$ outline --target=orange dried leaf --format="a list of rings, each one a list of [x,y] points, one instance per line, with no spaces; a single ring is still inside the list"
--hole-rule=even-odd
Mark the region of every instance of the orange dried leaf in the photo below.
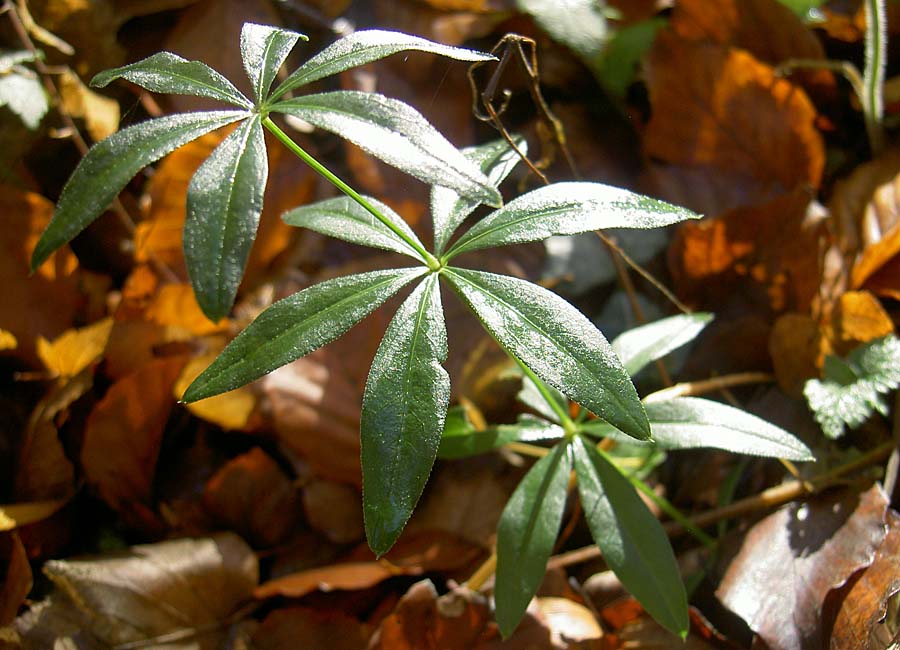
[[[271,580],[262,584],[256,589],[254,594],[257,599],[262,600],[278,596],[290,598],[299,598],[316,591],[351,590],[360,590],[369,588],[395,575],[415,575],[419,571],[415,569],[402,570],[385,561],[369,561],[344,563],[310,569]]]
[[[51,516],[67,503],[69,499],[56,499],[34,502],[0,505],[0,531],[7,531],[38,522]]]
[[[42,337],[37,338],[37,353],[46,368],[54,377],[71,378],[101,359],[109,339],[113,324],[112,318],[106,318],[86,327],[70,330],[50,342]]]
[[[185,362],[183,357],[155,359],[114,383],[101,401],[96,404],[86,423],[81,458],[86,477],[95,486],[104,500],[127,518],[132,517],[141,520],[147,517],[152,493],[151,489],[162,435],[173,405],[172,387]]]
[[[32,587],[32,574],[26,551],[17,533],[5,533],[0,535],[0,565],[5,565],[6,569],[0,583],[0,628],[8,625],[13,622],[19,609]]]
[[[824,148],[822,139],[815,127],[816,111],[803,90],[776,76],[771,66],[761,62],[745,51],[708,43],[685,41],[670,31],[662,31],[657,38],[646,65],[646,74],[653,113],[645,134],[645,149],[649,155],[670,163],[685,165],[710,165],[721,170],[753,177],[764,192],[793,190],[798,187],[818,187],[824,166]]]
[[[272,611],[263,621],[252,636],[252,647],[257,650],[295,650],[299,648],[317,648],[333,650],[360,650],[366,646],[370,633],[369,628],[358,620],[339,610],[324,610],[305,607],[291,607]]]
[[[787,394],[800,400],[806,380],[818,376],[825,354],[832,352],[827,337],[820,331],[819,324],[807,314],[789,313],[780,316],[773,326],[769,340],[769,349],[776,378],[781,389]]]
[[[18,342],[15,336],[11,333],[7,331],[0,329],[0,351],[7,350],[15,350],[18,346]]]
[[[223,319],[216,323],[211,322],[203,313],[189,284],[168,284],[161,287],[147,309],[145,315],[146,319],[160,325],[176,327],[184,330],[190,334],[200,336],[224,331],[228,326],[228,319]]]
[[[216,396],[184,405],[190,412],[203,419],[218,425],[225,429],[240,430],[247,426],[256,405],[256,397],[250,388],[245,386]],[[176,399],[180,399],[188,387],[213,361],[217,357],[220,350],[214,350],[201,356],[191,359],[184,367],[173,388],[173,394]]]
[[[893,322],[876,297],[867,291],[851,291],[841,294],[832,317],[833,337],[835,349],[839,355],[845,355],[860,345],[894,332]]]

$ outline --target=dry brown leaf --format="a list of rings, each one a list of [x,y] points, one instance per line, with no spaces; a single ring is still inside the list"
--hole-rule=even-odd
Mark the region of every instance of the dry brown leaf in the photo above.
[[[65,499],[71,496],[74,490],[74,468],[66,455],[58,435],[56,428],[50,420],[41,420],[29,427],[18,453],[14,482],[14,491],[17,501],[41,501],[51,499]]]
[[[861,650],[879,650],[890,647],[896,640],[898,620],[888,618],[888,601],[896,596],[900,587],[898,580],[900,573],[900,517],[895,510],[889,510],[887,518],[888,531],[871,564],[851,587],[843,598],[833,624],[830,648],[857,648]]]
[[[365,647],[370,635],[368,626],[343,612],[336,610],[323,610],[304,607],[291,607],[272,611],[263,621],[253,635],[252,646],[255,650],[295,650],[299,648],[338,650],[360,650]]]
[[[875,296],[866,291],[850,291],[842,294],[839,298],[832,315],[832,346],[839,355],[843,356],[862,344],[894,332],[893,321]]]
[[[10,186],[0,186],[0,214],[5,215],[4,226],[0,231],[0,277],[3,283],[3,303],[0,309],[0,327],[15,337],[20,345],[12,354],[30,363],[38,362],[34,349],[35,340],[39,336],[53,338],[72,326],[73,317],[81,300],[78,289],[78,262],[67,246],[56,252],[29,278],[29,256],[41,233],[50,220],[55,205],[41,196]]]
[[[567,598],[553,597],[536,598],[537,608],[552,634],[553,642],[564,647],[573,647],[582,650],[601,650],[603,646],[599,641],[603,636],[603,632],[593,612],[585,606]]]
[[[628,597],[619,600],[603,609],[600,614],[602,619],[613,632],[603,639],[608,642],[607,648],[639,648],[643,650],[668,650],[675,647],[685,650],[712,650],[718,648],[734,648],[734,645],[726,642],[693,607],[689,608],[691,626],[685,642],[675,641],[671,633],[649,616],[635,599]]]
[[[721,216],[683,224],[678,229],[669,250],[669,261],[676,293],[688,303],[718,312],[726,312],[744,304],[760,315],[775,314],[788,310],[806,311],[819,291],[819,257],[820,243],[826,235],[823,222],[807,218],[809,196],[804,191],[798,191],[763,204],[733,210]]]
[[[832,351],[827,337],[821,330],[818,322],[806,314],[796,313],[787,313],[777,319],[770,334],[768,347],[778,385],[787,394],[797,399],[801,398],[806,380],[818,376],[825,356]]]
[[[160,444],[166,423],[175,401],[172,395],[172,387],[186,361],[183,357],[155,359],[114,383],[92,411],[86,422],[81,457],[86,479],[96,487],[101,497],[127,521],[136,526],[154,526],[157,520],[152,510],[152,486]]]
[[[32,587],[32,574],[25,549],[19,537],[14,531],[10,533],[0,533],[0,566],[6,566],[4,574],[0,576],[0,628],[8,625],[14,620],[19,609]]]
[[[369,588],[393,576],[400,575],[415,575],[421,572],[414,569],[403,570],[385,561],[367,561],[365,562],[350,562],[315,568],[291,574],[268,581],[256,588],[254,594],[257,599],[262,600],[278,596],[290,598],[299,598],[316,591],[351,590],[360,590]]]
[[[731,563],[716,593],[724,605],[744,619],[753,631],[761,637],[772,650],[825,647],[822,625],[823,603],[830,590],[841,587],[856,571],[871,564],[885,535],[884,525],[887,501],[880,487],[876,485],[864,493],[847,491],[785,506],[757,524],[749,531],[737,556]]]
[[[15,336],[11,333],[4,330],[0,330],[0,351],[9,350],[15,350],[18,346],[18,342]]]
[[[257,547],[271,547],[284,542],[297,525],[299,505],[299,494],[289,479],[271,457],[257,446],[248,452],[231,460],[218,470],[206,484],[203,496],[203,505],[216,521],[228,529],[236,531]]]
[[[148,320],[160,325],[180,328],[191,334],[200,336],[225,331],[228,327],[228,319],[223,319],[216,323],[211,322],[203,313],[189,284],[164,284],[158,291],[148,307],[145,315]]]
[[[228,392],[185,405],[190,412],[227,430],[242,430],[247,428],[256,405],[256,395],[245,386]],[[180,399],[189,386],[217,357],[221,349],[215,349],[205,354],[191,359],[184,367],[173,387],[173,398]]]
[[[80,78],[70,70],[66,69],[59,77],[57,82],[62,102],[62,109],[74,118],[83,120],[90,136],[93,141],[98,142],[115,133],[119,125],[120,113],[118,101],[100,95],[84,85]]]
[[[311,527],[335,543],[344,544],[356,542],[363,538],[364,534],[363,516],[361,502],[361,495],[357,489],[345,483],[319,479],[314,479],[303,486],[303,506],[307,521]]]
[[[48,561],[43,570],[58,589],[51,598],[38,604],[17,620],[15,625],[27,648],[74,647],[108,647],[122,644],[159,645],[146,642],[166,634],[187,634],[185,646],[199,650],[219,650],[228,636],[228,618],[250,597],[258,579],[257,561],[250,548],[236,535],[225,533],[208,538],[175,540],[152,545],[136,546],[124,552],[87,558]]]
[[[52,377],[58,377],[64,379],[72,378],[88,367],[100,361],[109,339],[113,324],[112,318],[106,318],[83,328],[68,330],[51,342],[39,336],[36,343],[37,354]]]
[[[668,30],[660,33],[649,56],[645,70],[653,113],[645,133],[645,150],[651,156],[674,165],[706,165],[755,180],[756,192],[763,195],[819,185],[824,165],[824,148],[821,136],[815,128],[816,111],[802,89],[775,75],[772,68],[744,51],[713,44],[686,41]]]

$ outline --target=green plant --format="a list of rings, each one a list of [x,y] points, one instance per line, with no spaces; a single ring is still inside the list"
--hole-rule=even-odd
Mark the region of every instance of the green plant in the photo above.
[[[524,414],[516,424],[494,426],[479,430],[471,424],[461,406],[451,410],[438,453],[441,458],[461,458],[509,444],[559,440],[551,449],[535,448],[530,451],[546,455],[530,469],[510,499],[500,519],[497,538],[496,611],[498,624],[505,636],[514,630],[540,583],[559,530],[566,501],[570,470],[574,470],[587,524],[606,562],[626,587],[658,622],[676,634],[685,635],[688,624],[687,600],[674,555],[663,528],[635,492],[635,486],[659,504],[663,510],[682,521],[702,542],[709,543],[709,538],[688,523],[669,503],[659,497],[637,476],[624,473],[611,449],[616,445],[626,445],[630,452],[711,447],[739,453],[799,460],[812,460],[809,449],[788,432],[741,410],[717,402],[694,397],[674,397],[665,390],[643,399],[654,441],[639,441],[626,436],[603,420],[589,418],[589,414],[581,409],[571,416],[568,400],[523,365],[524,382],[518,398],[537,415]],[[710,315],[698,313],[671,317],[628,331],[612,342],[612,347],[631,375],[696,337],[710,319]],[[610,444],[596,444],[597,438],[608,439]]]
[[[237,388],[336,339],[406,285],[418,281],[389,324],[371,367],[362,406],[361,433],[365,529],[370,546],[380,556],[395,543],[419,499],[437,454],[449,404],[450,379],[443,367],[448,345],[438,283],[445,282],[479,318],[488,332],[522,367],[551,406],[555,389],[633,440],[649,440],[652,427],[627,371],[605,338],[582,313],[554,293],[522,279],[451,266],[458,254],[606,228],[655,228],[698,216],[691,211],[598,182],[557,183],[529,192],[484,217],[451,243],[455,231],[480,204],[502,205],[498,187],[520,158],[502,141],[458,152],[408,105],[376,94],[342,91],[286,98],[291,91],[321,78],[411,48],[471,61],[485,60],[488,56],[387,31],[356,32],[322,51],[269,92],[277,72],[301,34],[248,23],[242,31],[241,52],[253,90],[252,100],[207,65],[165,53],[97,75],[93,83],[101,86],[121,77],[151,90],[211,97],[236,106],[238,110],[201,112],[161,117],[128,128],[95,145],[74,171],[32,256],[33,269],[95,219],[137,171],[184,143],[227,124],[240,123],[200,167],[189,185],[184,245],[188,269],[200,306],[215,321],[231,309],[257,227],[267,177],[264,128],[347,195],[298,208],[283,215],[286,222],[351,242],[400,253],[414,259],[415,266],[345,276],[317,284],[272,305],[253,321],[190,386],[182,398],[189,403]],[[564,441],[532,470],[510,502],[532,511],[542,524],[526,530],[525,545],[513,547],[525,570],[511,578],[505,567],[500,582],[514,586],[515,598],[498,599],[498,615],[505,635],[514,628],[523,597],[532,592],[540,557],[546,558],[561,514],[569,469],[576,467],[584,501],[607,517],[626,517],[631,535],[657,523],[636,507],[637,497],[605,455],[584,441],[594,423],[573,420],[555,408]],[[302,149],[272,121],[270,113],[286,113],[338,134],[433,186],[434,250],[428,250],[397,213],[375,199],[361,196]],[[669,628],[684,634],[687,614],[673,580],[674,559],[656,535],[658,551],[646,566],[624,556],[610,561],[645,576],[633,584],[654,584],[654,572],[666,570]],[[517,536],[522,522],[501,523],[501,539]]]

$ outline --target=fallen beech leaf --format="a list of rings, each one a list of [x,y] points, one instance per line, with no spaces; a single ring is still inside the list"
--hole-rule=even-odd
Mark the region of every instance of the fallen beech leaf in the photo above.
[[[868,650],[879,650],[890,647],[896,638],[898,621],[888,619],[888,601],[896,596],[900,587],[896,578],[900,573],[900,517],[895,510],[889,510],[887,518],[888,531],[871,564],[851,587],[844,597],[833,624],[830,648],[856,648]]]
[[[567,598],[553,597],[544,597],[536,599],[537,608],[540,612],[552,634],[554,643],[563,644],[577,644],[578,649],[589,650],[594,648],[601,650],[602,646],[599,641],[603,636],[603,632],[593,612],[585,606]]]
[[[7,626],[14,620],[19,609],[32,587],[32,574],[25,549],[18,535],[14,532],[0,534],[0,565],[6,565],[5,574],[0,577],[0,627]]]
[[[302,498],[304,511],[310,527],[323,534],[332,542],[342,544],[356,542],[364,537],[363,517],[360,493],[356,488],[344,483],[318,479],[314,479],[304,485]]]
[[[55,513],[67,503],[68,499],[59,499],[34,502],[0,505],[0,531],[8,531],[43,520]]]
[[[780,64],[789,59],[825,59],[825,53],[821,42],[793,11],[777,0],[721,0],[717,2],[709,2],[705,0],[679,0],[672,14],[671,23],[672,29],[680,36],[688,40],[706,41],[737,47],[748,51],[761,61],[774,65]]]
[[[7,185],[0,185],[0,213],[8,215],[0,232],[0,276],[3,280],[3,303],[0,309],[0,327],[18,339],[18,347],[14,354],[29,363],[39,362],[34,350],[34,342],[38,336],[54,338],[71,326],[75,312],[81,300],[78,289],[79,276],[77,259],[66,246],[58,251],[29,278],[28,271],[28,258],[40,235],[52,216],[54,205],[42,196]]]
[[[683,643],[674,641],[672,634],[651,618],[634,598],[626,597],[604,608],[600,613],[602,619],[613,632],[604,638],[609,641],[609,648],[639,648],[643,650],[665,650],[676,647],[686,650],[712,650],[718,648],[735,648],[734,644],[728,643],[711,628],[709,624],[693,606],[689,608],[691,626],[687,637]]]
[[[95,486],[103,499],[133,525],[152,525],[156,519],[151,510],[152,484],[163,431],[174,403],[172,387],[185,362],[183,357],[155,359],[114,383],[93,409],[86,422],[81,457],[86,479]]]
[[[67,331],[50,342],[39,336],[36,343],[37,354],[53,377],[70,378],[101,359],[109,338],[113,324],[112,318],[106,318],[86,327]]]
[[[414,575],[434,572],[451,575],[462,574],[461,578],[467,578],[476,567],[478,562],[484,559],[488,553],[484,548],[460,537],[449,531],[420,529],[422,530],[406,531],[382,559],[402,572],[411,571]],[[342,559],[349,562],[374,561],[374,555],[367,544],[363,543]]]
[[[833,352],[828,339],[822,332],[817,322],[805,313],[786,313],[777,319],[772,329],[769,340],[769,351],[778,385],[787,394],[797,399],[801,398],[806,380],[818,376],[826,354]]]
[[[145,315],[148,320],[163,326],[169,326],[181,328],[194,335],[205,335],[224,331],[228,326],[228,319],[222,319],[217,323],[213,323],[204,315],[197,302],[192,287],[188,284],[166,284],[161,287],[148,307]]]
[[[195,415],[205,420],[213,423],[227,430],[241,430],[246,428],[256,405],[256,398],[253,392],[246,386],[212,397],[185,405],[188,410]],[[218,355],[220,348],[191,359],[184,367],[173,387],[173,395],[175,399],[180,399],[188,387],[200,373],[208,367]]]
[[[645,133],[645,150],[650,156],[679,165],[710,165],[721,171],[755,179],[758,194],[790,191],[799,187],[818,187],[824,166],[824,150],[822,138],[814,126],[816,111],[803,91],[786,80],[775,76],[772,68],[746,52],[713,44],[685,41],[666,29],[658,35],[645,67],[653,113]]]
[[[231,460],[218,470],[206,484],[203,495],[203,506],[212,514],[216,521],[229,529],[234,530],[258,547],[271,547],[285,541],[297,524],[297,516],[299,496],[291,482],[272,458],[257,446],[248,452]]]
[[[77,75],[67,68],[58,78],[57,82],[62,102],[62,110],[66,111],[71,117],[84,120],[85,125],[92,140],[98,142],[113,134],[118,129],[120,114],[118,101],[102,96],[86,86]]]
[[[18,346],[18,342],[15,336],[10,332],[0,329],[0,351],[9,350],[15,350]]]
[[[841,295],[832,315],[833,345],[836,354],[844,356],[862,344],[887,335],[894,331],[894,325],[892,320],[876,297],[867,291],[849,291]]]
[[[336,610],[322,610],[303,607],[291,607],[272,611],[263,621],[252,636],[252,647],[256,650],[295,650],[299,648],[338,650],[359,650],[365,647],[370,635],[369,627],[355,618]]]
[[[305,570],[268,581],[256,588],[254,595],[259,601],[278,596],[289,598],[300,598],[315,591],[360,590],[368,588],[396,575],[415,575],[421,572],[417,570],[403,570],[385,561],[367,561],[342,563]]]
[[[369,642],[368,650],[502,650],[562,650],[568,648],[594,647],[555,642],[537,607],[531,606],[511,637],[502,641],[485,596],[460,586],[439,597],[431,580],[424,580],[413,585],[402,598],[389,616],[385,618]]]
[[[22,501],[67,500],[74,492],[74,468],[65,453],[56,428],[48,418],[28,427],[26,436],[19,450],[13,485],[16,499]]]
[[[154,347],[166,342],[169,338],[165,327],[143,320],[117,320],[113,326],[104,356],[104,374],[113,380],[120,379],[151,361],[154,357]]]
[[[825,236],[824,222],[806,217],[810,206],[808,194],[804,191],[797,191],[765,203],[729,211],[723,215],[681,225],[677,230],[669,249],[669,261],[676,293],[690,304],[717,312],[744,311],[748,305],[752,312],[765,316],[789,310],[805,312],[819,291],[819,240]]]
[[[786,506],[761,521],[749,531],[737,556],[731,563],[716,593],[724,605],[743,618],[754,632],[759,635],[772,650],[825,647],[822,625],[822,605],[829,591],[841,586],[858,570],[870,565],[885,535],[884,525],[887,501],[880,487],[875,485],[864,493],[844,492]]]
[[[15,626],[28,648],[71,647],[97,648],[131,644],[161,647],[154,639],[167,634],[187,634],[179,647],[201,650],[214,650],[222,647],[228,635],[228,618],[250,597],[258,579],[257,561],[250,548],[236,535],[224,533],[209,538],[177,540],[131,548],[125,552],[79,559],[47,561],[43,570],[58,589],[50,599],[38,604],[16,621]]]

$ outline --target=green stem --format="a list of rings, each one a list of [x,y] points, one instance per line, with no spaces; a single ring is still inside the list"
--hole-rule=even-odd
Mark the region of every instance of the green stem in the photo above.
[[[884,148],[883,115],[883,89],[886,61],[887,40],[885,0],[866,0],[865,5],[866,30],[865,47],[865,65],[863,77],[865,92],[862,101],[866,127],[874,157]]]
[[[441,267],[441,263],[417,241],[404,232],[388,219],[364,197],[357,192],[303,149],[276,125],[269,116],[262,118],[262,124],[268,130],[292,152],[308,165],[316,172],[369,212],[417,252],[418,252],[431,271],[438,271]]]
[[[507,352],[516,362],[522,370],[525,375],[533,382],[541,395],[557,416],[561,424],[569,437],[573,436],[577,431],[577,426],[573,421],[566,410],[556,401],[544,382],[529,368],[519,359],[513,354],[507,350]]]
[[[643,493],[650,499],[664,512],[670,517],[677,522],[688,532],[695,537],[698,541],[711,550],[715,548],[716,544],[715,540],[695,525],[673,505],[666,498],[659,495],[655,492],[644,482],[632,474],[623,472],[634,487]],[[602,450],[599,450],[602,454],[607,455]],[[613,461],[607,456],[607,459]]]

